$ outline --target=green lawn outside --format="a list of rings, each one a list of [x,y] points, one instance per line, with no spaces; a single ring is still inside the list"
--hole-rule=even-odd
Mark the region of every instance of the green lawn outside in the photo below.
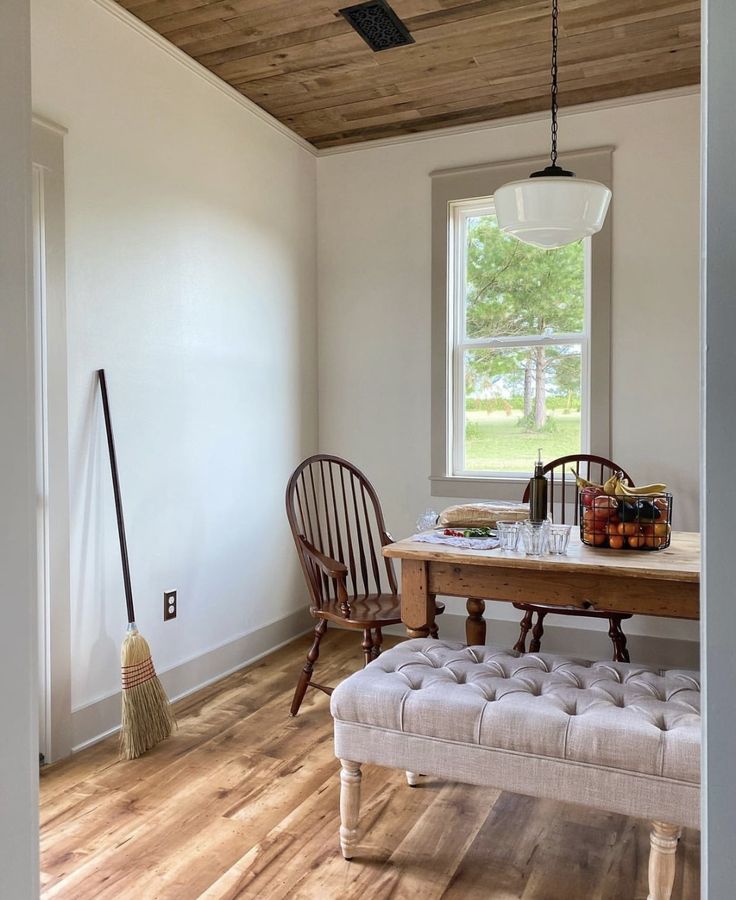
[[[520,416],[515,410],[510,416],[502,412],[468,411],[466,415],[466,469],[473,471],[511,472],[528,474],[532,471],[538,448],[542,448],[542,457],[545,462],[560,456],[580,452],[580,413],[556,411],[549,414],[553,424],[553,431],[538,433],[525,432],[518,424]]]

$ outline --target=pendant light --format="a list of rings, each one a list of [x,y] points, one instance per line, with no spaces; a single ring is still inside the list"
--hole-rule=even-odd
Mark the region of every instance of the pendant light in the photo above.
[[[611,189],[598,182],[576,178],[573,172],[565,170],[557,165],[557,85],[558,0],[552,0],[551,129],[551,165],[540,171],[532,173],[528,179],[507,183],[495,191],[494,202],[500,230],[517,238],[523,242],[545,249],[557,248],[597,233],[602,228],[611,197]]]

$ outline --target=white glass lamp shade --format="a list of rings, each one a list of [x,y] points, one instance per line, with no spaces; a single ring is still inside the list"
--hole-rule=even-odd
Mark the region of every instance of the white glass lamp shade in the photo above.
[[[499,228],[526,243],[546,249],[553,249],[579,240],[596,233],[602,228],[611,198],[611,190],[601,183],[567,176],[540,176],[505,184],[495,192],[494,201]]]

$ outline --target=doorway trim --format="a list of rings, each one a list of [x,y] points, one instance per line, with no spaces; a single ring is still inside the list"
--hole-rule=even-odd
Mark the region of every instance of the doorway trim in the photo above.
[[[40,718],[45,736],[43,751],[46,763],[62,758],[72,752],[71,717],[69,494],[65,233],[64,170],[64,128],[34,115],[32,130],[32,150],[34,189],[33,227],[34,231],[34,302],[36,338],[37,464],[37,496],[39,599],[39,670],[44,683],[39,685]]]

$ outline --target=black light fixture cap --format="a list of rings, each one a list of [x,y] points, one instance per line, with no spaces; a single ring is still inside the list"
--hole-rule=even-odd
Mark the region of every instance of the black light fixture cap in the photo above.
[[[531,173],[530,178],[538,177],[575,177],[575,173],[571,171],[563,169],[555,164],[552,164],[544,169]]]

